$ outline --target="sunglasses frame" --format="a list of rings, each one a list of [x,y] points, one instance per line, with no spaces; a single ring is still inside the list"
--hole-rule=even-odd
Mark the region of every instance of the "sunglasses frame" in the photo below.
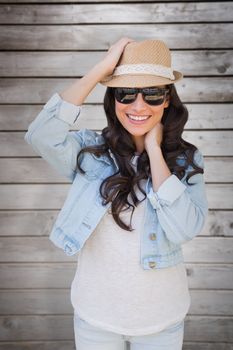
[[[144,102],[150,105],[155,106],[156,104],[151,103],[145,99],[146,95],[151,95],[149,94],[145,94],[144,90],[148,90],[152,89],[155,90],[155,89],[162,93],[164,93],[165,94],[160,96],[162,97],[162,96],[164,97],[163,102],[165,98],[166,98],[170,91],[170,90],[169,86],[168,88],[150,87],[139,88],[125,87],[114,87],[114,96],[116,100],[120,103],[125,104],[129,104],[135,102],[136,98],[137,100],[138,93],[142,93],[142,95]],[[137,94],[136,95],[134,100],[127,103],[120,101],[116,98],[116,93],[117,89],[129,89],[133,90],[133,94]],[[163,103],[162,101],[161,105]]]

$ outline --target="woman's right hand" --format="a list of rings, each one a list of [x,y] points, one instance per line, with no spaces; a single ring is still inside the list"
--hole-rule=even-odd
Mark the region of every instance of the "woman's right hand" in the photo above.
[[[82,105],[89,94],[96,85],[99,82],[107,76],[111,75],[116,66],[125,47],[129,43],[136,40],[125,37],[123,37],[109,48],[107,55],[88,72],[82,78],[77,80],[70,86],[66,89],[60,93],[60,96],[66,101],[76,105]]]
[[[136,41],[127,37],[124,37],[122,38],[112,45],[110,47],[108,50],[106,55],[99,63],[103,68],[103,70],[104,76],[112,74],[121,56],[126,45],[131,42],[132,42]]]

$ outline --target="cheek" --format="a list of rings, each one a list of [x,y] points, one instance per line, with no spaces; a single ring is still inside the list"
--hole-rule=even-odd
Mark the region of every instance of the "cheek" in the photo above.
[[[158,106],[154,106],[152,109],[152,111],[155,117],[156,116],[160,118],[162,118],[163,115],[165,110],[165,103],[163,104]]]
[[[118,103],[116,100],[115,103],[115,109],[116,113],[121,113],[122,111],[122,109],[123,111],[125,107],[124,104]]]
[[[115,106],[115,112],[118,119],[119,120],[121,120],[122,119],[124,114],[126,113],[125,111],[126,107],[124,105],[120,104],[119,105],[116,101]]]
[[[154,106],[151,108],[152,112],[156,114],[157,113],[163,113],[165,105],[165,103],[162,104],[157,106]]]

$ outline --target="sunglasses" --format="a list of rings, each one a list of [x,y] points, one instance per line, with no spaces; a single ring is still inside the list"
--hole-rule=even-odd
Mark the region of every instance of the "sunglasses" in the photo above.
[[[114,88],[114,93],[115,99],[119,102],[123,104],[128,104],[132,103],[136,100],[138,93],[142,93],[143,100],[148,104],[154,106],[161,105],[164,101],[167,95],[170,90],[169,88],[147,87],[149,88],[132,88],[116,87],[118,88]]]

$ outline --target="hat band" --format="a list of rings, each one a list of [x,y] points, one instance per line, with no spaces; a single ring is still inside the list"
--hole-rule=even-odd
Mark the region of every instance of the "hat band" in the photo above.
[[[144,74],[160,76],[171,79],[171,80],[175,80],[175,76],[174,76],[172,68],[154,64],[130,64],[126,65],[121,65],[117,67],[114,71],[112,76],[117,76],[127,74]]]

